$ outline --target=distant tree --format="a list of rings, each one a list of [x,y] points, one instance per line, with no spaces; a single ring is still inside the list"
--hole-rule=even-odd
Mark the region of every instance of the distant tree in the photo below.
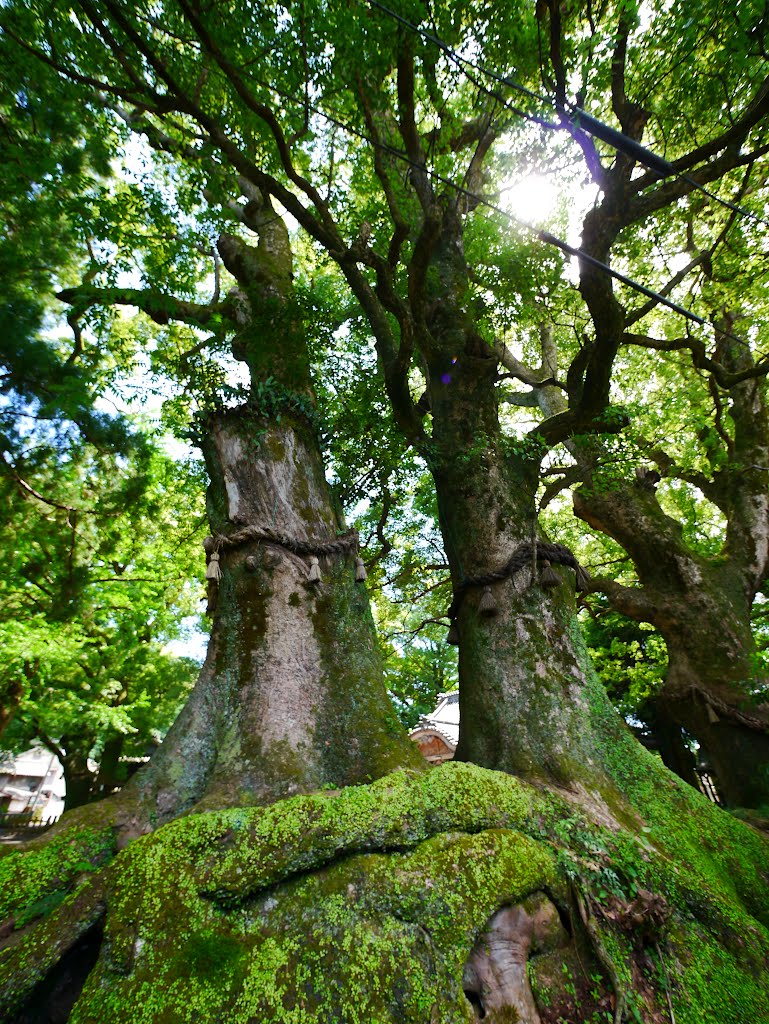
[[[0,540],[8,554],[0,587],[0,645],[4,664],[3,685],[7,695],[4,749],[21,749],[37,741],[59,756],[64,768],[68,810],[120,786],[126,779],[120,756],[142,756],[160,741],[188,694],[198,670],[196,662],[166,653],[167,644],[184,636],[184,620],[198,615],[201,590],[196,562],[204,519],[200,505],[199,472],[177,463],[139,438],[131,457],[118,457],[73,440],[64,450],[48,447],[39,429],[28,432],[26,450],[4,451],[0,471]]]

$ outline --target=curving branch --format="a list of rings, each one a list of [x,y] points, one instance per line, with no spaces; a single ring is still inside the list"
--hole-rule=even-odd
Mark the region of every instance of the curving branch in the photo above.
[[[555,380],[554,371],[547,363],[545,357],[541,366],[536,370],[531,368],[515,357],[501,338],[495,337],[492,343],[492,349],[497,360],[510,374],[514,378],[535,389],[547,386],[553,386],[564,387]],[[511,404],[529,404],[516,402]]]
[[[601,593],[606,595],[609,599],[613,608],[637,622],[645,622],[655,626],[658,622],[661,612],[664,616],[664,611],[656,600],[655,602],[642,586],[632,587],[626,586],[606,577],[591,577],[585,589],[586,593]]]
[[[762,144],[748,152],[742,152],[739,146],[729,146],[721,156],[711,160],[686,177],[671,178],[647,194],[644,190],[659,180],[657,175],[645,175],[629,183],[637,195],[628,198],[625,206],[617,215],[622,228],[642,220],[651,214],[667,207],[696,190],[700,186],[720,180],[728,171],[750,165],[769,153],[769,144]]]
[[[363,111],[365,123],[372,141],[372,154],[375,173],[381,185],[394,227],[388,250],[388,264],[393,268],[398,264],[402,247],[411,232],[410,225],[400,209],[385,160],[386,148],[383,142],[369,98],[364,87],[359,73],[356,77],[358,95]]]
[[[704,265],[712,258],[712,250],[708,249],[700,252],[662,286],[658,290],[658,294],[664,298],[668,297],[679,284],[687,278],[690,273],[697,268]],[[625,320],[626,328],[642,319],[659,305],[659,300],[655,298],[649,300],[636,310],[627,314]]]
[[[188,0],[178,0],[180,7],[189,21],[204,49],[213,59],[223,72],[244,104],[268,127],[274,139],[283,168],[289,180],[301,190],[312,203],[326,227],[335,226],[326,204],[311,182],[297,171],[292,158],[290,145],[273,110],[258,100],[251,91],[236,68],[219,47]]]
[[[721,388],[729,390],[741,382],[766,376],[769,372],[769,355],[763,357],[757,362],[740,370],[730,371],[720,362],[708,356],[703,342],[691,336],[686,336],[673,339],[660,339],[645,335],[626,332],[623,337],[623,344],[633,345],[639,347],[668,352],[689,350],[691,354],[693,364],[695,368],[708,371]]]
[[[397,95],[400,133],[404,143],[406,153],[411,164],[410,179],[423,209],[427,213],[433,202],[433,192],[429,175],[427,171],[420,136],[416,126],[415,111],[415,94],[414,55],[411,46],[402,45],[397,64]]]
[[[96,515],[119,515],[123,513],[105,513],[92,509],[80,509],[65,503],[59,502],[46,497],[34,488],[18,474],[13,466],[2,452],[0,452],[0,461],[11,478],[16,484],[21,492],[50,507],[70,513]]]
[[[60,290],[55,296],[61,301],[70,305],[79,313],[95,305],[106,306],[120,305],[136,307],[147,314],[154,322],[163,325],[175,320],[203,329],[221,329],[221,318],[227,314],[228,308],[227,300],[221,303],[202,304],[176,298],[166,294],[148,289],[105,287],[95,287],[91,284]]]

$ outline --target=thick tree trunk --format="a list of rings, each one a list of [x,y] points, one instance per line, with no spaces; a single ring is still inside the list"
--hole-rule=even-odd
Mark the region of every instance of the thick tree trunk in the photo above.
[[[472,587],[463,597],[457,618],[461,720],[457,758],[534,779],[550,779],[562,785],[600,787],[603,781],[602,756],[590,726],[591,713],[584,659],[578,640],[574,608],[574,576],[571,570],[559,570],[564,585],[546,591],[529,567],[489,588],[497,614],[484,614],[483,587]],[[488,343],[479,336],[466,307],[467,270],[462,252],[460,224],[447,213],[442,237],[434,249],[432,271],[441,291],[433,298],[429,338],[424,344],[433,432],[425,453],[435,481],[442,533],[455,591],[469,578],[500,570],[518,548],[537,539],[536,492],[541,450],[536,440],[522,439],[516,451],[501,435],[494,382],[498,363]]]
[[[634,561],[641,586],[637,589],[608,585],[607,593],[617,609],[638,620],[652,623],[664,637],[668,650],[668,671],[657,701],[668,717],[695,738],[701,746],[701,757],[710,764],[720,796],[728,805],[753,807],[769,804],[769,707],[756,704],[751,695],[757,684],[750,616],[750,602],[744,588],[744,570],[732,560],[709,560],[691,551],[684,543],[680,526],[663,513],[653,492],[639,482],[602,493],[580,490],[574,494],[574,512],[592,526],[618,539]]]
[[[402,765],[421,765],[418,754],[400,727],[386,693],[365,586],[356,581],[355,551],[350,548],[318,558],[322,577],[317,583],[310,579],[311,558],[291,551],[291,542],[323,545],[336,541],[344,526],[331,500],[320,453],[309,426],[289,417],[264,425],[246,407],[213,417],[204,449],[211,477],[208,505],[213,537],[227,537],[248,525],[263,537],[221,549],[214,624],[206,660],[194,693],[148,770],[137,777],[136,785],[151,793],[161,821],[200,801],[211,807],[264,803],[295,793],[366,782]]]
[[[64,808],[65,812],[86,805],[94,799],[93,786],[94,788],[95,777],[88,767],[86,756],[76,752],[71,754],[67,754],[61,759],[65,785],[65,801]]]
[[[696,738],[716,777],[717,788],[728,805],[750,806],[769,805],[769,704],[759,704],[754,695],[766,682],[757,675],[751,626],[751,606],[765,578],[769,548],[769,492],[767,470],[769,463],[769,420],[763,379],[750,377],[729,388],[728,416],[732,436],[727,430],[725,402],[716,398],[719,444],[710,474],[682,472],[682,478],[694,484],[720,509],[727,522],[725,545],[717,558],[704,558],[685,543],[681,525],[664,513],[648,478],[628,483],[597,481],[600,461],[587,446],[573,451],[589,483],[574,494],[575,514],[622,545],[636,566],[640,588],[627,588],[611,583],[601,587],[619,611],[655,626],[667,642],[669,666],[659,703],[669,717]],[[718,354],[727,371],[750,372],[755,366],[749,346],[734,337],[736,316],[727,313],[718,328]],[[656,453],[661,468],[675,470],[665,453]]]
[[[622,728],[601,687],[589,677],[565,586],[553,597],[520,575],[494,585],[499,615],[479,616],[477,589],[470,589],[459,612],[464,751],[538,783],[456,762],[422,774],[397,773],[369,786],[301,797],[254,809],[230,806],[377,775],[390,763],[416,757],[399,731],[392,737],[362,589],[354,581],[351,551],[322,557],[323,581],[310,579],[309,550],[331,542],[343,527],[325,487],[319,452],[304,417],[258,418],[259,445],[248,408],[212,416],[205,448],[212,478],[209,509],[222,569],[211,648],[192,700],[136,789],[161,820],[194,804],[212,811],[184,816],[124,849],[104,870],[83,879],[81,853],[62,835],[19,859],[1,861],[7,940],[0,962],[0,1015],[20,1024],[28,1008],[43,1018],[58,962],[104,922],[104,943],[82,991],[74,983],[72,1024],[158,1024],[162,1021],[314,1021],[466,1024],[468,1020],[624,1019],[630,1010],[641,1019],[719,1020],[729,1024],[767,1014],[766,848],[759,834],[678,784]],[[430,457],[454,582],[499,566],[533,533],[536,457],[505,455],[488,380],[494,369],[470,332],[458,340],[444,334],[446,350],[429,358],[434,428]],[[51,891],[67,898],[16,938],[12,927]],[[609,785],[618,798],[605,813]]]
[[[749,677],[739,671],[724,674],[708,657],[719,644],[712,639],[719,636],[718,623],[703,623],[696,635],[682,634],[668,639],[669,667],[662,693],[659,698],[669,716],[690,734],[696,737],[700,745],[700,758],[714,778],[719,797],[726,806],[754,808],[769,806],[769,717],[766,706],[751,708],[747,683]],[[742,669],[747,674],[751,668],[749,659],[741,657]],[[747,637],[745,651],[752,651],[752,637]]]
[[[543,589],[529,565],[513,577],[490,587],[497,612],[491,616],[482,612],[483,587],[470,589],[461,604],[457,621],[459,640],[459,686],[462,713],[457,758],[530,778],[547,778],[565,785],[574,780],[589,780],[600,760],[590,729],[584,663],[574,644],[574,576],[571,570],[558,570],[564,582],[557,590]],[[530,543],[536,527],[530,466],[516,474],[508,462],[506,466],[491,447],[482,455],[459,461],[457,467],[435,473],[444,540],[456,587],[469,577],[501,569],[520,544]]]

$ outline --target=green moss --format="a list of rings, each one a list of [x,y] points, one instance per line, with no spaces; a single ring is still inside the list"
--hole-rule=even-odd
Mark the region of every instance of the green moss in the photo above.
[[[25,906],[17,915],[15,921],[15,928],[22,928],[38,917],[45,917],[53,911],[62,903],[66,896],[66,892],[62,890],[58,890],[49,893],[38,900]]]
[[[333,559],[326,573],[327,586],[316,594],[311,614],[315,633],[323,659],[323,702],[318,711],[316,730],[323,740],[319,745],[324,757],[324,773],[329,782],[365,782],[405,765],[419,771],[425,764],[416,747],[405,734],[385,690],[380,658],[375,644],[361,643],[360,632],[374,636],[374,627],[365,589],[356,583],[351,557]]]
[[[104,911],[104,886],[106,868],[87,877],[62,899],[60,892],[46,898],[46,915],[37,915],[31,926],[13,933],[0,953],[0,1019],[7,1020],[12,1018],[30,994],[69,949],[92,927],[102,918]]]
[[[113,856],[115,848],[112,830],[81,827],[53,837],[29,850],[12,850],[0,859],[0,922],[11,916],[28,920],[37,915],[34,908],[41,907],[40,914],[54,908],[48,901],[52,896],[61,901],[66,893],[74,887],[83,876],[93,871]]]
[[[666,1006],[669,992],[678,1024],[733,1024],[745,1020],[769,1020],[769,936],[759,918],[765,899],[766,844],[758,834],[730,816],[691,797],[643,755],[633,799],[649,801],[647,825],[625,829],[598,828],[558,796],[503,774],[453,762],[424,773],[399,772],[366,786],[296,797],[265,808],[241,808],[188,816],[132,843],[110,867],[107,928],[101,956],[72,1015],[72,1024],[129,1024],[267,1020],[280,1024],[326,1020],[349,1024],[451,1024],[470,1020],[461,973],[474,944],[497,909],[543,891],[568,914],[573,890],[581,893],[615,977],[643,1018]],[[81,890],[32,930],[22,952],[34,967],[14,972],[29,987],[49,961],[43,947],[65,920],[92,920],[73,916]],[[646,889],[665,898],[669,922],[633,930],[622,918],[621,908]],[[551,953],[539,986],[541,999],[561,1008],[574,1001]],[[598,976],[594,1006],[607,1006],[606,983]],[[616,750],[616,772],[632,754]],[[12,982],[17,1003],[23,985]]]
[[[144,853],[140,886],[120,883],[126,907],[140,901],[141,913],[136,929],[109,931],[110,954],[89,982],[73,1021],[182,1021],[226,1019],[235,1022],[262,1019],[274,1022],[325,1020],[352,1022],[413,1022],[466,1020],[467,1007],[461,989],[462,968],[478,935],[499,903],[515,902],[537,888],[556,885],[555,861],[551,849],[512,830],[498,829],[471,835],[463,833],[440,834],[417,844],[411,852],[359,854],[265,888],[254,888],[227,911],[195,889],[194,870],[181,883],[178,869],[171,885],[167,880],[171,861],[156,850],[151,868]],[[209,965],[217,956],[217,924],[228,963],[214,970]],[[175,941],[180,917],[194,937]],[[220,830],[221,822],[213,831],[232,849],[240,845]],[[188,855],[201,841],[200,831],[187,847]],[[167,844],[150,840],[142,845],[156,847]],[[238,939],[238,955],[234,956],[233,937]],[[168,908],[173,888],[175,908]]]

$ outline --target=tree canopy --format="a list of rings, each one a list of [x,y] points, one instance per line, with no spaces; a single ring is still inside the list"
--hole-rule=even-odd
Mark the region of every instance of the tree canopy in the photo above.
[[[20,268],[7,297],[12,339],[4,352],[7,486],[14,502],[59,497],[19,546],[17,602],[42,589],[33,623],[64,637],[56,659],[20,662],[25,680],[57,674],[60,701],[78,700],[78,665],[103,697],[82,718],[96,720],[90,749],[136,727],[145,706],[165,716],[180,675],[161,648],[188,596],[168,548],[194,531],[189,492],[160,454],[141,447],[96,400],[127,371],[162,378],[165,424],[201,447],[207,471],[206,585],[212,628],[206,661],[184,707],[152,760],[109,801],[68,814],[40,848],[3,859],[9,939],[0,953],[0,1006],[16,1015],[46,996],[35,987],[71,949],[83,957],[71,1020],[324,1019],[394,1021],[509,1019],[737,1021],[769,1009],[765,838],[708,802],[640,747],[611,706],[589,662],[572,591],[599,593],[626,617],[662,663],[660,633],[668,660],[654,697],[654,721],[674,746],[695,737],[714,764],[722,798],[761,828],[769,794],[769,714],[750,621],[769,558],[765,220],[769,97],[764,8],[751,4],[528,4],[369,2],[283,4],[27,0],[0,7],[1,123],[12,173],[1,195],[9,214],[0,260]],[[458,651],[459,764],[426,770],[386,698],[388,684],[408,722],[432,687],[454,677],[439,622]],[[510,212],[517,182],[533,174],[560,184],[562,199],[547,225]],[[602,533],[625,574],[586,576],[580,561],[606,560],[568,516],[560,494],[570,487],[578,517]],[[59,465],[28,451],[21,415],[54,416]],[[50,692],[30,694],[30,716],[63,735]],[[151,562],[151,583],[118,612],[123,579]],[[377,644],[364,578],[368,570],[386,642]],[[82,522],[87,473],[99,514]],[[64,567],[54,574],[35,556],[45,545]],[[182,898],[188,929],[179,937],[174,898]],[[609,647],[631,628],[616,619]],[[69,330],[49,332],[57,313]]]

